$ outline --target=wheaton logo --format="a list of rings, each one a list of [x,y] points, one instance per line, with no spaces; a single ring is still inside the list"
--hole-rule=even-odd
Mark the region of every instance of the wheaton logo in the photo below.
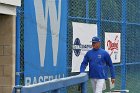
[[[73,48],[74,52],[77,57],[80,55],[81,49],[78,47],[81,45],[80,40],[79,38],[76,38],[74,42]]]
[[[45,3],[45,10],[43,4],[43,0],[38,0],[34,0],[35,11],[36,15],[37,28],[38,36],[39,47],[40,55],[40,61],[41,67],[44,67],[45,53],[46,49],[47,29],[49,25],[50,25],[52,36],[52,41],[53,57],[53,66],[56,66],[57,64],[57,58],[58,48],[59,36],[60,28],[61,12],[61,0],[57,0],[58,2],[58,6],[56,5],[56,1],[54,0],[46,0]],[[49,19],[50,17],[50,24],[48,24]]]
[[[81,44],[80,39],[78,38],[76,38],[73,45],[73,50],[77,58],[80,54],[82,50],[83,51],[87,51],[91,49],[92,47],[92,45],[87,45]]]

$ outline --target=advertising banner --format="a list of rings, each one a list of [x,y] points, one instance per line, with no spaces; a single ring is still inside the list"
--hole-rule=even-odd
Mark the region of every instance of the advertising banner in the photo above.
[[[113,63],[120,63],[121,48],[120,45],[121,47],[120,43],[121,45],[121,39],[120,35],[122,34],[118,33],[113,33],[105,32],[105,50],[107,50],[111,57]]]
[[[66,43],[67,35],[67,0],[24,0],[24,73],[25,85],[35,84],[38,83],[58,78],[62,78],[65,77],[67,69],[66,68],[67,64],[66,59],[66,49],[67,41]]]
[[[84,56],[88,50],[92,49],[92,45],[91,41],[93,36],[97,36],[97,25],[95,24],[79,23],[77,22],[72,22],[73,30],[73,46],[72,61],[72,72],[78,72],[80,71],[80,67],[81,63],[83,60]],[[86,71],[88,71],[88,67],[87,65]]]

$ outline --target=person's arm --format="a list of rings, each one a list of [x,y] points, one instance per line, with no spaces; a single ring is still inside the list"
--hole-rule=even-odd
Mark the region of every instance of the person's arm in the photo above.
[[[88,59],[89,61],[88,56],[88,54],[86,52],[86,56],[85,54],[82,64],[81,62],[80,71],[80,73],[85,72],[85,70],[88,64]]]
[[[113,84],[115,81],[115,72],[114,67],[110,56],[107,52],[105,58],[108,65],[110,69],[111,76],[112,82]]]

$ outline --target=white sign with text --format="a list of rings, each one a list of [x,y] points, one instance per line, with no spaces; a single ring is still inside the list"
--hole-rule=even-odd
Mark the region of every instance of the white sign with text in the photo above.
[[[79,23],[77,22],[72,22],[73,30],[73,46],[72,61],[72,72],[78,72],[80,71],[80,67],[81,63],[83,60],[84,56],[88,50],[90,50],[92,47],[92,43],[89,41],[91,41],[93,36],[97,36],[97,25],[95,24]],[[88,67],[87,65],[86,71],[88,71]]]

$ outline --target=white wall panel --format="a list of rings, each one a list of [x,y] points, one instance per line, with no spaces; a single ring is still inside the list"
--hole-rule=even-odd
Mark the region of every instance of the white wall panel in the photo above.
[[[16,7],[14,6],[2,4],[0,4],[0,14],[15,15],[16,15]]]
[[[0,3],[2,3],[15,6],[20,6],[21,4],[21,0],[0,0]]]

